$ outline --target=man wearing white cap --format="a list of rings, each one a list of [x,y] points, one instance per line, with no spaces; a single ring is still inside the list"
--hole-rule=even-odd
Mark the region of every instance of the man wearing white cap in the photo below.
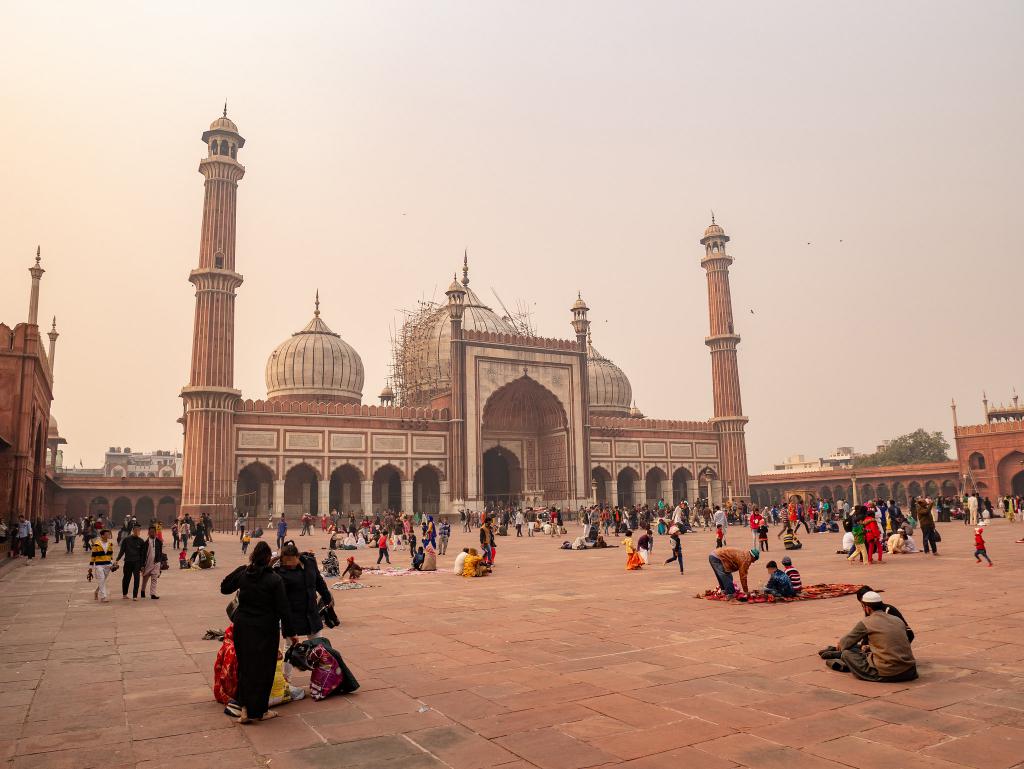
[[[839,672],[851,672],[862,680],[876,682],[897,682],[913,680],[918,677],[915,659],[912,652],[905,622],[894,615],[885,612],[883,599],[876,591],[867,591],[859,598],[865,618],[856,624],[850,632],[838,641],[838,650],[825,657],[827,666]]]

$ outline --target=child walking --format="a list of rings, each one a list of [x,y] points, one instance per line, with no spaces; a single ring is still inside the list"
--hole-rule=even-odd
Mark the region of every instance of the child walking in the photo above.
[[[684,574],[684,564],[682,548],[680,536],[678,530],[674,529],[672,534],[670,535],[671,557],[665,561],[665,565],[674,561],[678,561],[680,574]]]
[[[769,530],[766,522],[759,527],[758,533],[759,549],[763,552],[768,552],[768,532]]]
[[[251,542],[251,536],[248,530],[243,530],[241,541],[241,551],[243,555],[245,555]]]
[[[721,524],[716,526],[716,548],[720,548],[725,546],[725,537],[723,528]]]
[[[864,565],[869,564],[868,555],[866,544],[865,528],[859,518],[853,527],[852,532],[854,539],[854,552],[846,559],[852,562],[859,557]]]
[[[976,559],[976,562],[981,563],[981,557],[984,557],[987,562],[989,567],[993,567],[993,563],[987,553],[986,546],[983,535],[984,529],[984,525],[979,525],[975,530],[975,545],[976,549],[974,554]]]

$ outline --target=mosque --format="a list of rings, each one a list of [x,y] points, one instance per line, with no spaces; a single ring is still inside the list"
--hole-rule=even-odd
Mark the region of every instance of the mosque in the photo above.
[[[246,141],[224,111],[201,136],[208,150],[198,166],[206,181],[198,266],[190,274],[196,297],[191,373],[182,394],[184,438],[181,511],[224,518],[241,508],[257,515],[393,510],[450,513],[502,502],[575,507],[590,502],[629,504],[658,500],[748,498],[748,475],[736,353],[739,337],[734,330],[729,285],[728,235],[715,221],[703,232],[701,265],[707,272],[715,415],[710,419],[687,421],[645,418],[632,404],[632,389],[627,374],[593,347],[587,305],[581,296],[567,302],[572,336],[563,339],[541,338],[485,304],[472,288],[465,258],[460,280],[452,280],[443,303],[428,303],[408,318],[395,341],[393,376],[375,406],[364,403],[364,368],[358,351],[332,331],[317,302],[311,320],[272,351],[266,364],[266,398],[246,398],[233,384],[234,301],[243,280],[236,257],[236,190],[246,171],[238,156]]]

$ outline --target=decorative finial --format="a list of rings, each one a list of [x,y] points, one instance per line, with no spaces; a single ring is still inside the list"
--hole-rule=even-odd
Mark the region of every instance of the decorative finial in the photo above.
[[[35,260],[38,266],[41,258],[41,248],[38,244],[37,246],[37,250]]]
[[[320,307],[319,292],[317,288],[315,296],[315,311],[314,313],[315,317],[319,317],[320,314],[319,305]]]
[[[715,216],[713,210],[711,210],[712,225],[716,224],[715,220]]]
[[[581,300],[582,300],[582,297],[581,290],[578,290],[578,299]]]
[[[227,116],[227,99],[225,99],[223,111],[222,115],[225,119]]]
[[[464,261],[462,271],[463,272],[462,285],[467,288],[469,284],[468,271],[468,247],[464,252]]]
[[[51,331],[56,331],[56,320],[55,316],[53,316]]]

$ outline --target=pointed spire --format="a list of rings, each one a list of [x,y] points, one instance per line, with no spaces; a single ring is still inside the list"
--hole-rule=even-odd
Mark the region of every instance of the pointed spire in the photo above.
[[[317,288],[315,296],[315,311],[314,313],[315,317],[319,317],[320,313],[320,308],[319,292]]]
[[[714,224],[716,223],[715,218],[715,216],[713,210],[711,210],[711,216],[712,222],[710,223]]]
[[[226,118],[227,116],[227,99],[225,99],[222,116]]]
[[[462,285],[467,288],[469,284],[468,271],[468,247],[464,252],[464,261],[462,271],[463,272]]]
[[[41,248],[38,244],[37,246],[37,250],[35,259],[37,267],[39,265],[41,258]]]

